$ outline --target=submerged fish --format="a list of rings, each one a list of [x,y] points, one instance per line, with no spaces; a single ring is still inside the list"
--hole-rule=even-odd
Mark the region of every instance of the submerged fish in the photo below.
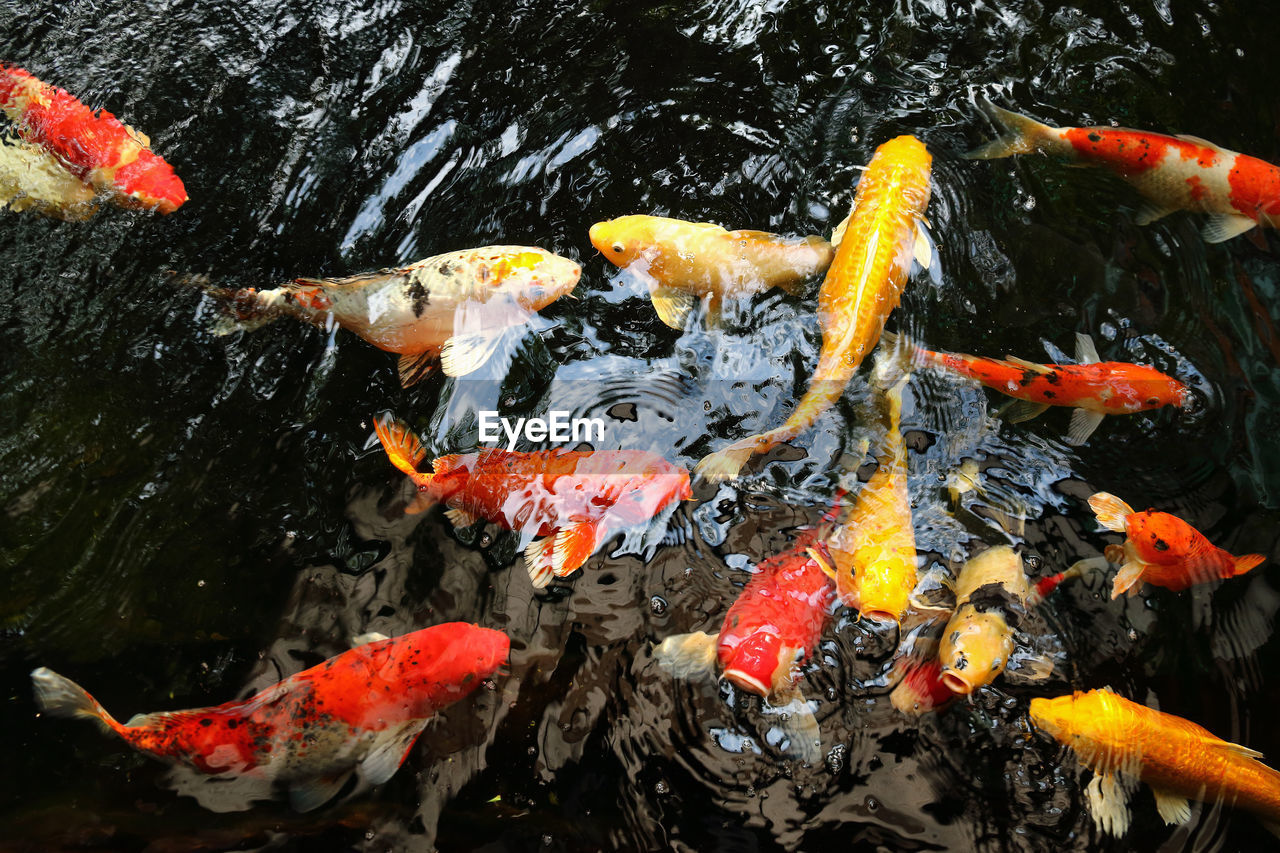
[[[841,524],[835,527],[826,544],[831,563],[825,563],[818,551],[811,552],[835,581],[839,597],[845,605],[858,609],[861,616],[874,620],[898,623],[907,608],[910,596],[917,583],[916,550],[907,475],[907,458],[900,427],[902,391],[908,379],[905,371],[892,380],[887,378],[897,360],[893,356],[881,358],[874,382],[882,388],[880,396],[884,417],[884,432],[875,472],[861,488],[851,509]]]
[[[77,178],[106,194],[117,204],[127,207],[151,208],[165,214],[172,213],[188,199],[184,186],[169,164],[151,150],[149,139],[142,133],[122,123],[107,110],[96,113],[66,91],[46,84],[18,66],[0,63],[0,107],[15,124],[22,137],[50,152]]]
[[[138,715],[121,725],[78,685],[42,666],[31,673],[40,711],[53,716],[90,718],[138,750],[209,774],[248,775],[289,786],[292,805],[301,812],[316,808],[335,796],[354,771],[369,784],[382,784],[395,773],[436,711],[464,697],[507,660],[509,641],[503,633],[465,623],[448,623],[361,645],[284,680],[243,701],[204,708]]]
[[[1242,575],[1266,561],[1265,555],[1251,554],[1237,557],[1214,545],[1190,524],[1171,514],[1157,511],[1135,512],[1123,501],[1110,493],[1100,492],[1090,497],[1088,502],[1102,525],[1112,531],[1127,534],[1122,548],[1108,550],[1108,557],[1124,563],[1114,581],[1111,596],[1113,600],[1126,591],[1136,596],[1144,582],[1179,592],[1195,584]]]
[[[418,470],[427,454],[418,438],[403,424],[389,418],[374,425],[390,461],[413,480],[420,493],[408,512],[420,512],[439,502],[449,507],[445,514],[456,527],[468,527],[481,517],[512,530],[530,532],[536,537],[524,551],[526,566],[535,589],[547,586],[552,576],[565,577],[578,569],[614,532],[649,521],[676,501],[693,498],[688,473],[652,452],[624,450],[581,451],[562,449],[528,452],[493,449],[436,458],[432,474]]]
[[[915,346],[915,358],[923,364],[945,368],[1020,401],[1010,412],[1010,421],[1016,423],[1035,418],[1051,406],[1075,407],[1068,432],[1068,444],[1081,445],[1096,429],[1106,415],[1130,414],[1171,405],[1184,407],[1190,404],[1189,390],[1183,383],[1149,366],[1122,362],[1101,362],[1090,335],[1076,334],[1076,364],[1039,364],[1011,356],[995,359],[956,353],[934,352]]]
[[[850,217],[832,234],[836,252],[819,293],[818,320],[823,335],[819,360],[802,400],[783,426],[759,435],[748,436],[702,459],[696,473],[710,481],[734,479],[748,459],[805,432],[839,399],[864,358],[879,339],[888,316],[898,304],[914,256],[926,268],[932,263],[932,249],[921,227],[930,196],[931,156],[922,142],[906,134],[886,142],[877,148],[860,181]]]
[[[1280,819],[1280,773],[1258,761],[1260,752],[1220,739],[1207,730],[1183,718],[1142,706],[1103,688],[1055,698],[1034,698],[1030,705],[1031,723],[1074,751],[1080,763],[1094,773],[1085,791],[1093,821],[1104,831],[1118,837],[1129,829],[1128,797],[1138,781],[1148,784],[1153,792],[1159,814],[1167,824],[1186,823],[1191,817],[1189,800],[1220,801],[1249,810],[1274,826]]]
[[[645,215],[630,215],[594,224],[588,233],[593,246],[615,265],[638,275],[647,282],[653,303],[662,322],[673,328],[682,329],[697,300],[706,298],[709,324],[718,326],[723,300],[745,296],[777,287],[796,295],[805,279],[827,269],[834,254],[830,243],[817,236],[793,238],[755,230],[727,231],[719,225]]]
[[[765,697],[772,710],[779,713],[780,724],[789,742],[789,752],[810,763],[821,757],[817,719],[797,684],[802,676],[800,668],[818,642],[830,618],[835,589],[825,572],[807,551],[821,542],[818,531],[805,531],[788,550],[759,562],[753,575],[726,614],[719,635],[697,632],[667,637],[654,651],[661,665],[680,678],[713,672],[718,661],[723,677],[745,691]]]
[[[254,328],[285,315],[321,325],[331,320],[381,349],[400,354],[399,377],[406,388],[427,377],[438,359],[447,376],[462,376],[475,370],[496,350],[506,330],[526,323],[533,314],[574,289],[581,272],[577,263],[538,248],[514,246],[489,246],[434,256],[408,266],[335,279],[299,278],[273,289],[211,289],[238,322],[219,331],[232,331],[240,327]]]
[[[1034,152],[1060,157],[1076,165],[1094,165],[1108,168],[1138,190],[1148,200],[1136,218],[1139,225],[1146,225],[1180,209],[1211,215],[1202,233],[1206,242],[1223,242],[1258,225],[1280,225],[1280,168],[1256,158],[1232,151],[1197,137],[1109,127],[1078,127],[1054,128],[984,101],[981,105],[1001,130],[1001,137],[970,152],[968,158],[989,159]]]
[[[916,717],[945,707],[957,695],[941,680],[941,666],[937,653],[948,622],[956,606],[954,583],[944,572],[935,570],[924,574],[913,592],[910,603],[899,624],[902,638],[888,673],[888,681],[892,688],[889,695],[891,704],[904,715]]]

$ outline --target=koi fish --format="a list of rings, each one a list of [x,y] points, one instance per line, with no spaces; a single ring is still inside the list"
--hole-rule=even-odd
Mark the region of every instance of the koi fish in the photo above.
[[[819,640],[830,619],[836,589],[808,550],[821,542],[817,531],[807,531],[787,550],[760,562],[750,580],[727,612],[719,635],[696,632],[666,637],[654,652],[663,668],[682,678],[711,673],[719,663],[722,677],[747,692],[763,696],[772,713],[778,713],[782,730],[786,735],[791,753],[809,763],[820,759],[820,736],[815,715],[799,690],[800,668]]]
[[[503,633],[465,623],[447,623],[390,639],[369,641],[282,681],[245,700],[205,708],[137,715],[122,725],[80,686],[42,666],[31,673],[40,712],[53,716],[89,718],[139,751],[213,775],[252,776],[289,786],[292,806],[302,812],[321,806],[336,794],[354,771],[368,784],[381,784],[395,774],[434,712],[468,695],[507,660],[509,641]]]
[[[641,277],[648,284],[653,304],[663,324],[681,330],[698,299],[707,299],[708,323],[719,326],[723,299],[749,295],[776,287],[797,296],[805,279],[826,270],[834,254],[830,243],[817,236],[791,238],[754,230],[728,231],[713,223],[698,223],[646,215],[630,215],[594,224],[589,233],[591,242],[610,262]]]
[[[1002,136],[966,154],[970,159],[994,159],[1033,151],[1062,158],[1075,165],[1106,167],[1135,188],[1146,200],[1136,219],[1138,225],[1147,225],[1179,209],[1210,214],[1202,235],[1208,243],[1224,242],[1258,225],[1280,225],[1280,169],[1264,161],[1189,135],[1171,136],[1153,132],[1111,127],[1051,127],[984,101],[980,104],[1000,129]]]
[[[816,550],[809,552],[836,582],[837,594],[843,603],[858,610],[861,616],[875,620],[898,623],[907,607],[909,598],[917,583],[916,551],[907,478],[907,457],[900,430],[902,391],[909,375],[904,373],[891,385],[884,377],[893,358],[885,358],[877,366],[875,383],[884,388],[881,398],[886,424],[877,467],[866,484],[861,487],[852,508],[841,525],[837,526],[826,543],[831,562],[825,562]]]
[[[89,218],[97,211],[96,194],[92,188],[69,173],[44,149],[21,140],[0,137],[0,207],[6,206],[15,211],[32,210],[39,213],[67,220],[81,220]]]
[[[337,279],[299,278],[270,290],[212,288],[209,292],[222,302],[234,321],[216,328],[221,335],[242,328],[254,329],[285,314],[318,325],[332,320],[380,349],[399,354],[399,378],[406,388],[428,376],[438,360],[446,375],[457,377],[474,371],[496,351],[505,330],[524,324],[532,314],[572,291],[581,274],[579,264],[536,247],[490,246],[437,255],[399,269],[388,269]]]
[[[1157,511],[1135,512],[1123,501],[1110,493],[1098,492],[1087,500],[1102,525],[1112,531],[1127,534],[1122,548],[1108,548],[1108,558],[1123,564],[1114,580],[1111,596],[1113,600],[1126,591],[1132,596],[1138,594],[1144,582],[1179,592],[1195,584],[1242,575],[1264,562],[1265,555],[1251,554],[1237,557],[1214,545],[1190,524],[1171,514]]]
[[[940,666],[938,679],[955,694],[967,695],[989,684],[1011,665],[1023,680],[1040,680],[1052,673],[1053,664],[1048,658],[1029,653],[1015,652],[1013,633],[1022,618],[1060,584],[1098,566],[1096,561],[1080,561],[1065,571],[1030,584],[1024,572],[1022,558],[1008,545],[1000,545],[988,549],[969,559],[961,569],[955,584],[956,608],[947,623],[938,651]]]
[[[109,196],[114,203],[126,207],[154,209],[164,214],[172,213],[188,199],[184,185],[167,162],[153,152],[145,135],[121,122],[106,109],[95,113],[65,90],[46,84],[18,66],[0,63],[0,108],[15,124],[20,136],[53,154],[72,175]]]
[[[1080,763],[1094,774],[1085,792],[1093,820],[1100,829],[1118,837],[1130,828],[1129,795],[1139,781],[1148,784],[1154,795],[1158,812],[1166,824],[1185,823],[1191,819],[1190,800],[1220,801],[1249,810],[1272,825],[1280,820],[1280,773],[1258,761],[1262,753],[1224,740],[1186,719],[1139,705],[1104,688],[1055,698],[1033,698],[1029,706],[1032,724],[1074,750]]]
[[[921,225],[930,197],[931,156],[922,142],[907,134],[885,142],[877,149],[860,180],[851,213],[831,237],[837,250],[819,292],[818,319],[823,341],[819,361],[805,393],[795,411],[782,426],[759,435],[748,436],[702,459],[695,472],[711,482],[733,479],[749,459],[805,432],[842,396],[845,387],[880,336],[886,320],[899,301],[913,257],[925,268],[932,264],[932,249]]]
[[[1019,401],[1010,411],[1009,421],[1016,423],[1032,419],[1052,406],[1075,406],[1068,432],[1068,444],[1080,445],[1093,433],[1106,415],[1130,414],[1172,405],[1184,408],[1192,402],[1188,388],[1178,380],[1146,365],[1101,361],[1091,336],[1076,333],[1076,364],[1038,364],[1012,356],[995,359],[955,353],[933,352],[913,345],[916,360],[923,364],[946,369],[971,379]],[[886,344],[894,340],[892,335],[885,337]]]
[[[411,477],[420,492],[406,512],[420,512],[437,503],[445,503],[448,520],[456,527],[471,527],[480,517],[513,530],[531,532],[535,537],[523,554],[534,588],[545,588],[552,576],[565,577],[577,570],[614,532],[649,521],[676,501],[693,498],[688,472],[645,450],[581,451],[562,449],[528,452],[493,449],[436,458],[432,474],[418,470],[427,453],[419,440],[405,425],[390,418],[374,424],[378,437],[392,464]]]
[[[889,696],[891,704],[904,715],[917,717],[927,712],[940,710],[953,700],[956,694],[941,680],[941,664],[937,656],[938,648],[956,604],[954,584],[942,571],[931,571],[922,577],[900,622],[900,629],[903,637],[890,668],[888,682],[892,687]]]

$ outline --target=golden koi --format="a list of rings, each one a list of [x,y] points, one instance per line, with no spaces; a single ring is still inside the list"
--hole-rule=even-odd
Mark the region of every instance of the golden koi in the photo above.
[[[759,435],[748,436],[702,459],[696,473],[712,482],[735,478],[748,459],[807,431],[842,395],[846,386],[880,336],[888,316],[897,305],[906,282],[913,255],[926,268],[932,263],[932,251],[921,225],[930,197],[931,156],[922,142],[907,134],[885,142],[877,149],[860,180],[851,214],[832,236],[837,249],[819,293],[818,319],[823,341],[819,360],[806,392],[794,412],[782,426]]]
[[[1085,791],[1092,818],[1102,830],[1116,836],[1124,835],[1131,823],[1127,797],[1138,780],[1152,789],[1160,816],[1167,824],[1184,823],[1192,817],[1188,800],[1221,801],[1250,811],[1274,825],[1280,818],[1280,773],[1258,761],[1260,752],[1220,739],[1204,728],[1185,719],[1140,705],[1103,688],[1055,698],[1034,698],[1030,704],[1030,720],[1037,727],[1074,750],[1080,763],[1094,774]]]
[[[793,238],[755,230],[727,231],[719,225],[644,215],[630,215],[594,224],[589,233],[592,244],[613,264],[641,277],[649,287],[653,305],[663,323],[675,329],[682,329],[697,299],[706,299],[709,324],[718,325],[724,299],[746,296],[776,287],[797,295],[805,279],[827,270],[834,254],[830,243],[815,235]]]
[[[428,376],[438,360],[447,376],[461,376],[476,370],[496,350],[505,331],[528,321],[532,314],[573,290],[581,273],[578,263],[535,247],[489,246],[434,256],[408,266],[335,279],[299,278],[268,291],[211,289],[211,294],[223,301],[236,322],[217,329],[222,333],[259,326],[286,314],[319,325],[331,320],[381,349],[399,354],[399,377],[405,388]]]

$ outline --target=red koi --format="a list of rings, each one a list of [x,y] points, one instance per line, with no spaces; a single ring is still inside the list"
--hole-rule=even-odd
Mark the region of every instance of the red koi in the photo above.
[[[688,472],[649,451],[578,451],[563,449],[529,452],[494,449],[473,453],[443,456],[434,460],[432,474],[418,470],[427,453],[418,438],[403,424],[390,419],[374,425],[391,463],[412,478],[421,493],[407,511],[420,512],[439,502],[447,506],[446,516],[457,527],[469,527],[481,517],[512,530],[527,531],[537,537],[523,553],[534,588],[544,588],[553,576],[564,577],[577,570],[615,532],[650,520],[676,501],[693,498]]]
[[[249,775],[290,786],[293,806],[303,812],[326,803],[355,771],[369,784],[380,784],[394,775],[433,713],[469,694],[506,661],[510,643],[503,633],[465,623],[445,623],[398,637],[366,643],[292,676],[243,701],[204,708],[138,715],[122,725],[77,684],[42,666],[31,673],[40,711],[57,717],[87,717],[142,752],[210,774]]]
[[[1092,339],[1087,335],[1077,333],[1076,364],[1039,364],[1011,356],[995,359],[964,354],[936,352],[916,347],[914,357],[924,364],[949,370],[1023,402],[1022,406],[1011,411],[1011,422],[1020,422],[1036,417],[1051,406],[1075,407],[1068,432],[1068,444],[1079,445],[1087,439],[1107,415],[1129,414],[1170,405],[1185,407],[1190,404],[1189,389],[1180,381],[1147,365],[1100,361]]]
[[[21,136],[53,154],[69,172],[101,192],[107,193],[120,206],[155,209],[165,214],[172,213],[188,199],[184,186],[169,164],[151,150],[149,138],[125,124],[105,109],[96,113],[65,90],[46,84],[18,66],[0,63],[0,108],[14,121]]]
[[[1114,495],[1100,491],[1089,498],[1089,504],[1101,524],[1109,530],[1127,534],[1123,546],[1109,546],[1107,558],[1123,564],[1113,583],[1112,600],[1127,591],[1131,595],[1136,595],[1144,582],[1179,592],[1195,584],[1242,575],[1264,562],[1265,555],[1251,554],[1237,557],[1209,542],[1207,538],[1187,522],[1171,514],[1158,511],[1134,512],[1130,506]]]
[[[815,761],[820,755],[820,740],[816,718],[799,690],[800,668],[817,643],[830,620],[836,586],[809,550],[824,547],[818,530],[804,532],[790,548],[757,564],[756,571],[726,614],[719,636],[698,632],[668,637],[654,651],[660,663],[680,677],[713,671],[718,661],[723,677],[745,691],[764,696],[770,705],[785,712],[782,727],[790,743],[790,750],[805,761]]]
[[[972,159],[994,159],[1033,151],[1059,157],[1075,164],[1106,167],[1134,187],[1148,200],[1136,218],[1139,225],[1149,224],[1178,209],[1210,214],[1203,232],[1204,240],[1213,243],[1225,241],[1259,225],[1280,226],[1280,168],[1257,158],[1235,152],[1197,137],[1111,127],[1077,127],[1055,128],[983,101],[981,105],[1001,130],[1001,137],[968,153]]]

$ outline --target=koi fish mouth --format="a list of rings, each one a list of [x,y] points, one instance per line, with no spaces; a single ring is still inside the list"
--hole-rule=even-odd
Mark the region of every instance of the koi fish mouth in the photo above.
[[[974,687],[970,684],[961,676],[951,669],[943,672],[940,676],[941,683],[954,693],[961,695],[968,695],[973,692]]]

